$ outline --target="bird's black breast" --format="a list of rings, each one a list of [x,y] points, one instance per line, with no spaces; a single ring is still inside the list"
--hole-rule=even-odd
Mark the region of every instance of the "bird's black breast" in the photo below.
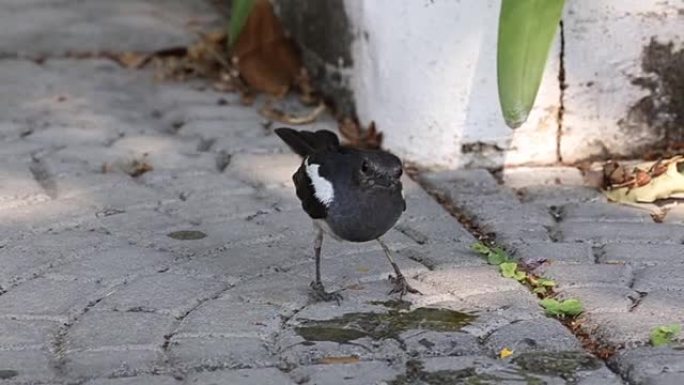
[[[304,161],[297,171],[293,175],[293,180],[296,190],[296,196],[301,200],[302,207],[309,216],[314,219],[322,219],[326,218],[327,214],[326,206],[315,197],[315,191],[310,178],[309,177],[306,172],[305,162]]]

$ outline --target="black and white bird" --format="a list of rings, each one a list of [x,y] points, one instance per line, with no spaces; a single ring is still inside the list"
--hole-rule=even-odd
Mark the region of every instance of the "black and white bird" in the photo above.
[[[392,257],[390,250],[380,237],[393,227],[406,208],[401,182],[402,162],[395,156],[382,150],[361,150],[340,145],[338,138],[332,131],[320,130],[315,132],[299,131],[288,128],[279,128],[274,131],[292,150],[304,159],[293,177],[296,193],[306,213],[312,218],[316,232],[314,241],[315,279],[311,284],[316,299],[328,301],[341,299],[339,293],[327,293],[321,281],[320,266],[320,256],[323,238],[327,234],[338,240],[361,242],[376,240],[381,246],[395,273],[395,277],[390,277],[393,287],[389,294],[399,293],[402,298],[407,292],[420,293],[409,285]]]

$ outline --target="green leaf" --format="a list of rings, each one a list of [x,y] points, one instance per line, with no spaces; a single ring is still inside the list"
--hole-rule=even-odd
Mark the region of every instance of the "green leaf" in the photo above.
[[[556,300],[551,298],[547,298],[540,301],[540,304],[545,310],[548,315],[557,316],[561,315],[560,314],[560,303]]]
[[[583,307],[580,301],[576,299],[569,299],[561,301],[551,298],[547,298],[540,301],[540,305],[544,308],[547,314],[553,316],[562,318],[567,316],[572,317],[579,315],[583,312]]]
[[[583,312],[583,307],[580,301],[576,299],[568,299],[560,302],[560,310],[564,315],[569,316],[577,316]]]
[[[544,278],[540,278],[537,280],[537,284],[540,286],[548,287],[552,287],[556,286],[556,282],[550,279]]]
[[[659,326],[655,328],[651,331],[650,338],[651,344],[655,347],[665,345],[672,343],[675,338],[677,338],[681,331],[681,324],[672,324],[668,325]]]
[[[516,274],[517,266],[518,265],[514,262],[504,262],[499,265],[500,270],[503,277],[508,278],[514,278]]]
[[[484,244],[485,243],[480,242],[476,242],[471,245],[471,249],[476,252],[482,255],[487,256],[491,252],[489,247]]]
[[[246,23],[254,3],[254,0],[233,0],[230,17],[228,33],[229,45],[232,48],[239,35]]]
[[[502,263],[509,261],[508,253],[500,247],[491,248],[483,243],[481,242],[477,242],[471,245],[471,249],[476,252],[486,257],[489,264],[494,265],[499,265]]]
[[[507,254],[504,250],[499,247],[497,247],[492,250],[488,256],[488,263],[494,265],[499,265],[501,264],[509,261],[509,258]]]
[[[534,103],[542,77],[550,48],[561,18],[564,0],[502,0],[499,23],[497,50],[497,67],[499,99],[503,115],[507,125],[513,128],[519,127],[525,122]]]
[[[527,274],[525,272],[521,271],[516,271],[514,277],[517,281],[523,281],[527,276]]]
[[[542,286],[534,288],[533,292],[539,294],[546,294],[547,290],[546,287]]]

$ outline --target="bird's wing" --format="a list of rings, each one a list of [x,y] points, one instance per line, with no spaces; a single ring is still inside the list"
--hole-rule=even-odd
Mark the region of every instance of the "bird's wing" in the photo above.
[[[306,158],[300,167],[295,173],[292,178],[296,189],[296,194],[302,203],[302,207],[309,216],[314,219],[324,219],[327,215],[327,208],[316,196],[316,191],[310,177],[308,176],[306,166]]]

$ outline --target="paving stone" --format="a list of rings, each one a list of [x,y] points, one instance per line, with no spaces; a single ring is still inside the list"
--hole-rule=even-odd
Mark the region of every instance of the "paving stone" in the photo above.
[[[158,273],[154,275],[142,277],[122,287],[114,293],[109,295],[96,305],[98,309],[107,309],[121,311],[131,311],[131,309],[144,309],[148,311],[156,311],[179,318],[183,316],[192,309],[203,301],[211,298],[228,288],[226,284],[218,281],[210,280],[203,280],[171,274]]]
[[[7,370],[6,375],[10,381],[2,381],[3,383],[16,384],[49,383],[55,380],[58,374],[53,371],[50,354],[47,350],[31,349],[21,350],[0,350],[0,363],[2,363],[2,370]]]
[[[476,336],[461,332],[442,332],[426,331],[422,331],[410,331],[403,333],[400,337],[404,343],[408,354],[414,357],[449,356],[478,355],[485,354]]]
[[[128,246],[123,246],[93,254],[63,265],[49,271],[47,277],[57,277],[61,278],[68,277],[83,279],[98,283],[109,284],[118,284],[131,279],[145,272],[150,273],[167,268],[173,261],[173,255],[152,250]]]
[[[523,203],[540,205],[546,207],[560,207],[572,203],[597,202],[606,202],[606,198],[597,189],[588,187],[578,186],[554,185],[550,186],[530,186],[521,188],[517,190],[521,200]]]
[[[53,268],[94,254],[103,253],[117,247],[122,247],[126,243],[93,231],[81,230],[71,230],[69,231],[41,234],[34,236],[27,236],[23,239],[3,241],[0,257],[0,265],[4,266],[0,274],[0,284],[7,288],[12,285],[35,276],[43,274]]]
[[[560,239],[565,242],[586,242],[596,244],[618,243],[643,244],[679,244],[684,241],[680,226],[651,223],[619,223],[601,222],[589,224],[578,222],[559,223],[558,229],[560,232]]]
[[[635,268],[647,266],[662,265],[675,266],[684,264],[684,258],[681,257],[684,255],[684,245],[679,245],[657,244],[652,245],[626,244],[606,244],[601,250],[598,257],[599,263],[623,263],[631,265]]]
[[[669,224],[675,224],[680,225],[684,224],[684,207],[680,204],[670,208],[664,218],[662,223]]]
[[[170,376],[158,375],[138,375],[140,376],[109,379],[102,378],[90,380],[85,383],[87,385],[178,385],[179,381]]]
[[[372,251],[349,255],[342,257],[337,256],[325,258],[321,261],[321,275],[324,282],[334,282],[338,285],[343,286],[355,283],[361,283],[386,279],[389,275],[393,275],[395,272],[382,251]],[[428,271],[427,267],[402,255],[401,249],[393,254],[393,258],[401,270],[405,277],[411,278],[421,273]],[[313,279],[315,272],[315,265],[311,263],[306,263],[290,270],[292,274],[307,279]]]
[[[296,384],[287,375],[275,368],[262,368],[258,369],[222,370],[210,372],[195,373],[188,376],[185,383],[195,385],[210,385],[229,384],[252,385],[292,385]]]
[[[514,280],[506,279],[500,276],[497,270],[489,266],[483,266],[481,267],[462,267],[445,270],[433,271],[420,274],[416,279],[420,285],[416,288],[428,296],[431,293],[442,293],[447,292],[460,297],[464,297],[479,294],[493,293],[517,289],[521,286]],[[487,285],[479,285],[483,282],[487,282]]]
[[[666,290],[684,291],[684,271],[681,269],[676,269],[671,266],[663,265],[658,266],[647,267],[636,272],[633,287],[636,291],[643,292],[648,292],[659,289]]]
[[[522,243],[531,242],[539,243],[544,242],[551,242],[553,241],[549,233],[549,229],[543,226],[537,225],[533,225],[517,227],[507,227],[504,223],[497,226],[484,225],[482,228],[486,233],[495,233],[497,242],[504,244],[515,245]]]
[[[636,314],[652,315],[658,317],[668,317],[674,320],[684,320],[684,309],[681,305],[684,301],[684,291],[672,291],[664,289],[657,289],[650,291],[642,298],[637,307],[635,307],[634,312]]]
[[[623,265],[593,264],[582,264],[570,265],[553,264],[546,266],[542,266],[539,270],[542,275],[555,281],[560,289],[579,287],[596,287],[609,286],[626,287],[631,283],[633,276],[632,270],[629,266]]]
[[[485,339],[485,346],[492,355],[497,355],[502,349],[507,348],[513,350],[515,354],[539,351],[549,352],[572,351],[581,351],[582,347],[573,334],[559,322],[553,319],[547,318],[541,318],[517,322],[509,325],[503,326],[492,333]]]
[[[358,338],[347,342],[306,340],[292,330],[286,330],[277,340],[277,349],[279,354],[280,366],[291,367],[314,365],[325,363],[329,360],[336,360],[330,357],[355,357],[362,361],[376,360],[381,361],[391,361],[398,360],[406,354],[398,340],[391,338],[375,340],[368,337]]]
[[[206,2],[195,2],[188,4],[178,1],[169,2],[161,10],[155,2],[127,0],[125,6],[115,6],[107,1],[94,1],[84,4],[73,1],[55,1],[49,1],[9,4],[4,6],[4,11],[0,20],[7,35],[0,47],[2,53],[20,53],[30,55],[62,55],[68,52],[145,51],[155,51],[160,49],[188,45],[195,37],[186,30],[186,24],[193,20],[201,20],[202,24],[216,22],[218,15]],[[30,26],[21,23],[26,19],[35,22]]]
[[[615,313],[631,311],[632,307],[640,300],[640,296],[637,292],[626,287],[615,287],[611,286],[603,287],[592,286],[590,287],[580,287],[563,289],[559,291],[560,298],[566,299],[575,298],[581,301],[585,311],[590,313],[601,312],[608,312]]]
[[[230,294],[224,298],[208,301],[192,312],[185,318],[176,330],[175,334],[177,338],[200,337],[248,337],[267,338],[279,331],[282,322],[280,310],[278,306],[244,302],[236,300]]]
[[[454,194],[490,194],[498,192],[501,188],[496,180],[487,170],[481,169],[476,169],[472,170],[454,170],[425,173],[420,174],[421,181],[433,188],[437,190],[451,191]]]
[[[557,263],[564,264],[589,264],[594,262],[594,254],[591,245],[582,243],[548,243],[526,243],[515,245],[513,255],[522,262],[526,261],[531,262],[543,260],[547,260],[553,264]]]
[[[146,348],[153,350],[162,346],[164,342],[164,336],[172,330],[175,320],[169,316],[147,312],[143,309],[136,309],[128,312],[90,311],[81,316],[68,331],[65,346],[66,352],[85,350],[97,350],[109,347],[121,347]]]
[[[393,379],[400,373],[400,369],[385,362],[358,362],[360,363],[317,365],[313,365],[296,369],[290,376],[297,380],[297,384],[336,385],[351,385],[384,384]]]
[[[250,303],[263,304],[279,304],[284,311],[291,311],[302,308],[309,300],[308,297],[309,287],[307,281],[303,282],[299,279],[294,279],[288,274],[284,272],[280,272],[257,277],[238,283],[234,288],[230,290],[230,295]]]
[[[588,222],[592,223],[597,222],[620,223],[653,223],[653,219],[648,211],[616,204],[594,203],[584,203],[580,204],[569,204],[561,207],[561,217],[563,222]]]
[[[543,318],[545,317],[538,305],[535,303],[536,309],[516,306],[492,308],[479,311],[473,314],[477,317],[468,325],[464,326],[461,330],[481,339],[485,338],[498,329],[507,325],[525,320],[531,320]]]
[[[58,281],[42,278],[38,278],[22,284],[10,291],[0,296],[0,306],[3,310],[2,317],[22,316],[63,322],[69,317],[78,313],[91,301],[103,295],[103,287],[86,281],[78,280]]]
[[[496,202],[492,202],[478,207],[471,207],[467,209],[473,216],[486,223],[488,227],[493,227],[495,231],[511,227],[534,228],[539,227],[541,228],[555,226],[555,221],[546,208],[534,205],[525,205],[521,204],[511,205],[506,202],[500,203]]]
[[[205,338],[175,338],[171,340],[168,353],[170,364],[177,368],[185,370],[200,368],[206,370],[231,369],[254,368],[273,366],[277,363],[277,358],[270,352],[267,342],[257,338],[246,337],[222,338],[207,337]]]
[[[292,179],[292,174],[297,170],[301,163],[301,159],[293,154],[273,154],[268,156],[259,154],[236,154],[232,158],[230,163],[226,171],[253,186],[274,187],[282,186],[289,188],[293,191]]]
[[[574,167],[564,167],[523,167],[505,168],[502,172],[503,183],[507,186],[513,188],[517,188],[529,186],[548,185],[583,185],[584,181],[580,170]]]
[[[87,378],[115,376],[130,376],[142,372],[149,372],[162,361],[162,357],[161,350],[139,349],[128,347],[119,348],[80,351],[76,351],[65,354],[63,366],[67,377],[76,378]]]
[[[595,313],[585,315],[585,320],[583,324],[586,330],[591,331],[593,337],[605,344],[609,346],[623,346],[632,347],[646,344],[649,340],[651,330],[658,326],[671,324],[679,320],[670,317],[656,316],[652,314],[627,313],[621,312],[619,313]]]
[[[619,370],[630,383],[654,385],[671,385],[680,384],[684,374],[684,350],[667,347],[641,347],[636,349],[626,350],[620,352],[612,358],[610,364]]]
[[[31,347],[49,346],[61,325],[57,322],[50,321],[34,320],[0,319],[0,350],[19,350]]]

